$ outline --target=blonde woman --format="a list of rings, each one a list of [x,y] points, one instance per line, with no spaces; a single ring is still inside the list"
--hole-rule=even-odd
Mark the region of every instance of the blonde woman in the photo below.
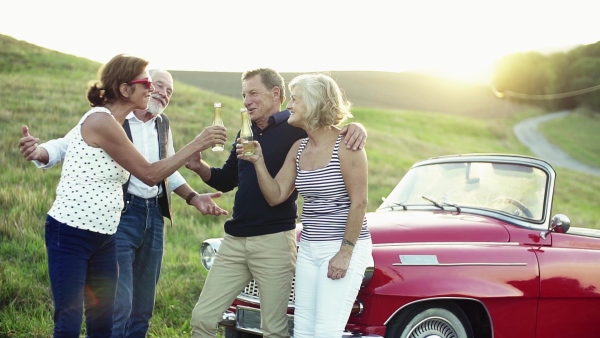
[[[303,225],[297,258],[295,291],[296,295],[294,338],[312,337],[341,337],[362,280],[366,266],[371,260],[371,240],[365,216],[367,204],[367,178],[368,168],[365,150],[352,151],[343,146],[338,125],[351,116],[350,103],[344,97],[336,82],[329,76],[322,74],[303,74],[290,81],[291,99],[286,107],[291,113],[288,123],[305,130],[309,137],[297,141],[289,151],[283,166],[274,179],[268,172],[259,142],[255,142],[256,155],[246,156],[241,155],[241,144],[237,147],[238,158],[248,160],[254,164],[261,190],[270,205],[276,205],[286,200],[296,189],[304,199],[301,221]]]

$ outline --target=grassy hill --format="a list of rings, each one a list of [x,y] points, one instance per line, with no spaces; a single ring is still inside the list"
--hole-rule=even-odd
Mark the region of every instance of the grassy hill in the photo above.
[[[23,124],[28,124],[33,135],[45,140],[62,136],[72,128],[89,107],[85,99],[85,91],[89,80],[95,79],[98,63],[38,47],[0,34],[0,117],[0,166],[0,337],[50,337],[52,328],[52,307],[44,243],[44,218],[53,201],[61,168],[41,171],[23,159],[17,146]],[[528,150],[518,143],[512,133],[512,125],[521,119],[543,113],[534,109],[505,107],[486,115],[478,112],[493,111],[482,108],[473,109],[473,113],[443,111],[438,107],[450,106],[439,102],[437,109],[392,109],[368,103],[358,104],[348,89],[348,97],[356,103],[354,110],[355,120],[363,123],[369,131],[367,150],[369,162],[369,211],[374,210],[413,163],[427,157],[457,153],[490,152],[529,154]],[[222,227],[225,217],[203,217],[178,198],[173,198],[174,226],[166,229],[166,244],[161,279],[159,283],[155,314],[151,322],[149,337],[189,337],[191,311],[202,288],[206,274],[200,264],[198,252],[202,239],[222,236]],[[211,90],[200,89],[177,78],[174,95],[167,111],[171,119],[176,149],[190,140],[211,122],[213,101],[222,101],[225,125],[229,127],[228,136],[232,142],[239,125],[239,74],[235,74],[237,93],[228,95],[215,89],[219,80],[228,76],[215,76]],[[559,169],[554,213],[565,213],[571,217],[573,225],[600,228],[600,210],[598,206],[600,183],[597,178]],[[353,80],[358,92],[368,93],[374,88],[393,90],[390,85],[376,84],[358,78]],[[180,172],[194,188],[201,192],[213,191],[183,167]],[[227,154],[207,151],[203,155],[207,162],[219,166]],[[231,212],[234,192],[228,192],[217,202]],[[441,98],[423,97],[412,102],[428,102],[432,104]],[[360,89],[360,83],[369,83],[369,88]],[[235,86],[233,82],[222,87]]]
[[[354,106],[388,109],[416,110],[423,111],[445,113],[484,118],[497,117],[523,109],[523,107],[495,97],[489,87],[485,86],[417,73],[404,72],[400,73],[365,71],[335,71],[327,73],[336,80]],[[175,79],[194,86],[217,93],[234,97],[241,97],[241,73],[189,71],[171,71]],[[281,73],[287,83],[301,73]]]

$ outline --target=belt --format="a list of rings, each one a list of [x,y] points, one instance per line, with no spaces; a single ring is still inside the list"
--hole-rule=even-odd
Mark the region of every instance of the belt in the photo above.
[[[162,196],[162,194],[160,194],[154,197],[148,198],[144,198],[128,193],[126,195],[126,201],[130,202],[131,203],[135,202],[138,203],[143,203],[147,205],[147,206],[151,206],[158,205],[159,201],[159,200]]]

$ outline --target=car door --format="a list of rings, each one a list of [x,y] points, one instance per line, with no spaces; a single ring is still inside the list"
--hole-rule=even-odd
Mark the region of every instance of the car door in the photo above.
[[[539,261],[540,271],[540,298],[538,308],[537,331],[536,337],[544,338],[555,337],[583,337],[597,334],[597,330],[600,319],[600,238],[588,237],[570,234],[552,233],[552,245],[540,247],[536,252]]]

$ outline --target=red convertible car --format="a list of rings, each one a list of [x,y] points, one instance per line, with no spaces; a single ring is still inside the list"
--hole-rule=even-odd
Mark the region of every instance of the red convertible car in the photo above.
[[[548,338],[599,337],[600,309],[600,230],[572,227],[568,217],[562,214],[553,215],[552,205],[555,186],[555,172],[550,164],[540,159],[517,155],[493,154],[470,154],[432,158],[414,164],[376,211],[366,214],[373,241],[373,265],[366,271],[364,280],[346,327],[348,337],[439,338]],[[260,337],[260,300],[258,290],[252,281],[225,313],[222,322],[226,337]],[[220,239],[209,239],[202,244],[202,263],[208,270],[217,253]],[[288,310],[291,335],[293,324],[294,295],[292,291]]]

